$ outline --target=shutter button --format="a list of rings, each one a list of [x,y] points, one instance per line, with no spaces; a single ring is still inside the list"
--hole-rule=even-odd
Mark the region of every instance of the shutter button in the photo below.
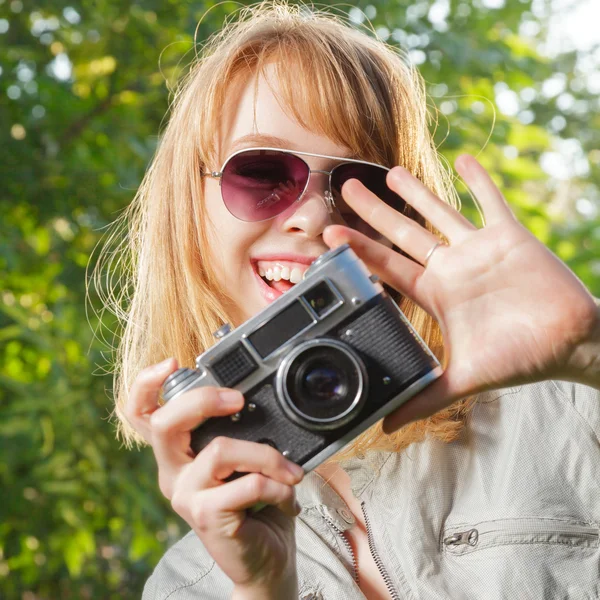
[[[226,323],[223,325],[213,333],[213,337],[218,340],[222,339],[223,338],[228,334],[231,332],[231,325],[228,323]]]
[[[337,511],[338,513],[346,523],[351,524],[355,521],[353,517],[348,510],[347,510],[343,508],[338,508]]]

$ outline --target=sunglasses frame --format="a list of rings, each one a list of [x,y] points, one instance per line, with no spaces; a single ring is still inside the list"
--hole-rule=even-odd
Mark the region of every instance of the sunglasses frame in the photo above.
[[[201,173],[201,177],[210,177],[219,179],[219,185],[222,189],[222,179],[223,173],[229,161],[239,154],[251,151],[263,150],[280,152],[293,155],[304,163],[308,170],[308,176],[304,188],[295,201],[279,213],[270,217],[256,221],[243,221],[246,222],[262,222],[271,220],[280,215],[302,199],[311,179],[312,173],[320,173],[328,175],[328,189],[325,193],[325,201],[327,208],[330,213],[336,208],[331,185],[332,181],[332,173],[338,168],[346,164],[361,164],[377,167],[389,172],[390,168],[384,166],[376,163],[357,159],[299,151],[275,147],[261,147],[250,147],[241,149],[234,152],[225,159],[220,171],[212,171],[208,173]],[[337,160],[341,162],[328,171],[327,170],[311,169],[307,162],[301,156],[307,156]],[[225,200],[221,191],[222,200],[228,211],[236,218],[242,220],[231,212]]]

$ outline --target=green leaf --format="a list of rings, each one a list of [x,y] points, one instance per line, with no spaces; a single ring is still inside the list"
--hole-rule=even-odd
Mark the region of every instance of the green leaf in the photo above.
[[[96,544],[91,531],[80,529],[66,541],[64,548],[64,553],[65,563],[68,569],[70,576],[77,578],[81,573],[83,565],[86,559],[92,556],[95,552]]]

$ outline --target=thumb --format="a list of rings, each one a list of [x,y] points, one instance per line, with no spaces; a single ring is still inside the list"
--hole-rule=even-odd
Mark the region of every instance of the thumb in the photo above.
[[[173,358],[168,358],[162,362],[143,369],[136,378],[129,393],[124,409],[124,416],[136,431],[149,443],[151,429],[149,423],[150,415],[159,408],[158,400],[161,387],[168,376],[177,369],[177,361]]]

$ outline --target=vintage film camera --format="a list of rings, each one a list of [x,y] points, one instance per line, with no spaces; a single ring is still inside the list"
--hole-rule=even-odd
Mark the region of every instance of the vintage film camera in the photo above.
[[[347,244],[322,254],[309,268],[301,281],[258,314],[233,331],[225,326],[214,334],[220,341],[196,359],[196,369],[180,369],[168,377],[162,388],[165,402],[199,385],[240,389],[246,399],[243,410],[231,416],[210,418],[192,433],[191,449],[197,453],[218,435],[270,444],[308,472],[316,467],[362,432],[416,394],[442,374],[441,366],[395,303]]]

